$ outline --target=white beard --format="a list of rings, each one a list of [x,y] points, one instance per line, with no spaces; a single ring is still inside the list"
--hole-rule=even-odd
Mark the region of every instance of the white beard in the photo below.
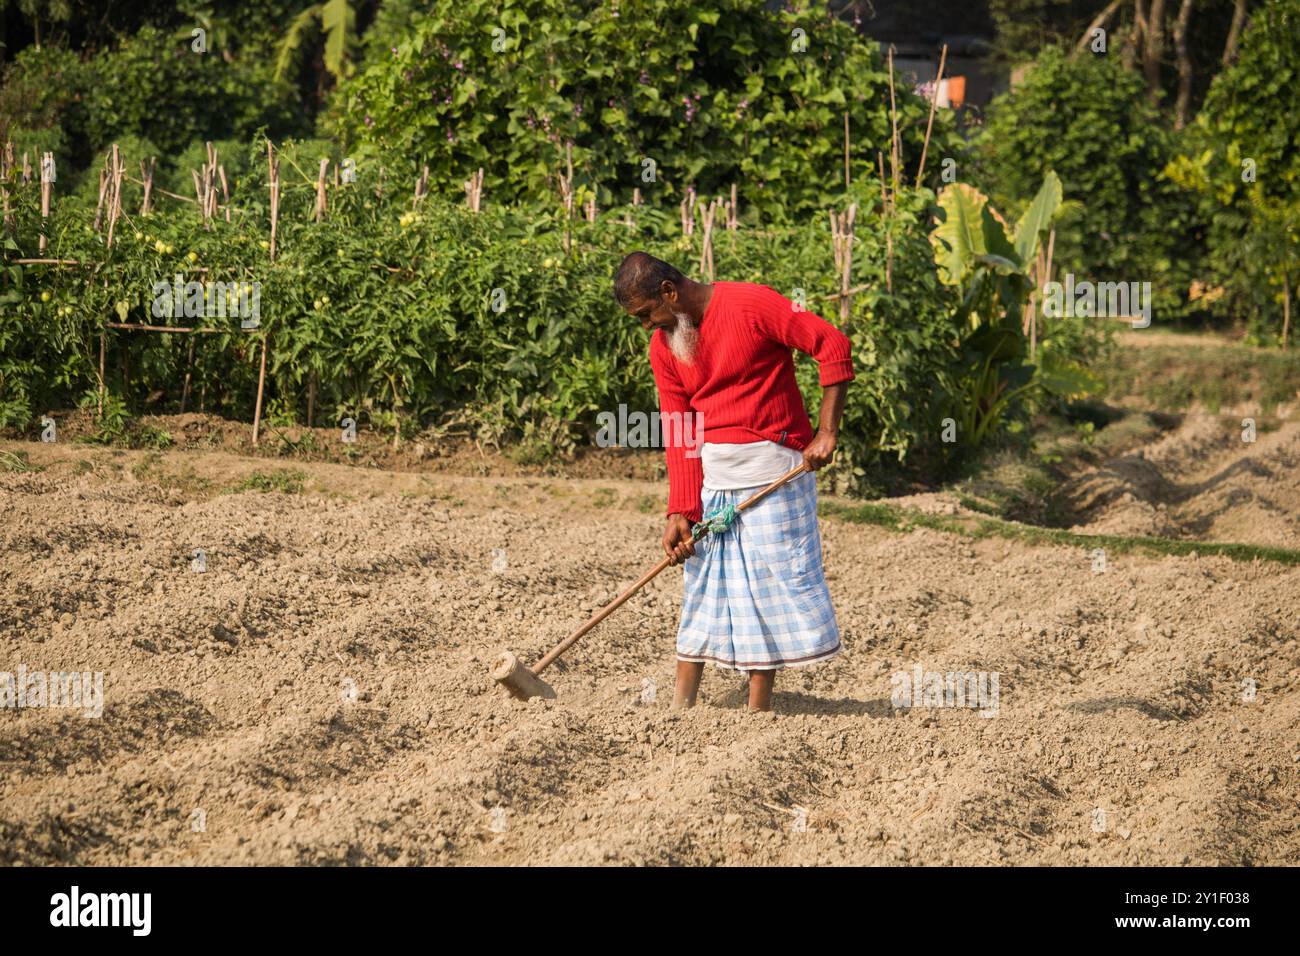
[[[674,312],[677,322],[673,329],[667,332],[667,343],[675,357],[686,365],[692,365],[699,340],[698,328],[687,314]]]

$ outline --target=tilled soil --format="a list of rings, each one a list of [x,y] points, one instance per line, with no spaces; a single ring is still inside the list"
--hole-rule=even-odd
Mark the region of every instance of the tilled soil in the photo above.
[[[103,716],[36,707],[0,711],[0,863],[275,864],[1299,864],[1300,566],[1212,558],[1112,555],[1100,572],[1086,550],[822,521],[828,573],[847,652],[829,663],[779,675],[775,715],[748,714],[737,674],[710,669],[694,711],[670,711],[681,573],[671,568],[547,671],[560,699],[518,704],[489,681],[486,670],[503,647],[531,661],[657,559],[659,485],[635,482],[433,476],[306,464],[301,493],[222,492],[272,465],[219,451],[133,452],[8,442],[43,470],[0,474],[0,671],[103,671]],[[998,696],[983,707],[894,707],[895,674],[996,673]],[[1251,485],[1251,467],[1193,479],[1215,495]],[[1280,456],[1270,481],[1300,483]],[[1277,432],[1278,455],[1293,454],[1294,432]],[[1292,527],[1260,543],[1295,542]]]
[[[1246,428],[1242,422],[1255,420],[1241,416],[1212,416],[1202,412],[1183,416],[1177,426],[1158,441],[1115,458],[1067,483],[1057,495],[1063,509],[1080,517],[1074,529],[1091,533],[1113,533],[1256,544],[1300,550],[1300,421],[1286,421],[1268,430]]]

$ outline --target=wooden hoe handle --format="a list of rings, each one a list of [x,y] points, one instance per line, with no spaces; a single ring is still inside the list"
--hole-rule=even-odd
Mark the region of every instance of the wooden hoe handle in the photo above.
[[[670,565],[671,558],[665,557],[608,605],[603,608],[532,666],[531,670],[534,675],[539,675],[565,651],[612,613],[661,572]],[[794,478],[808,470],[806,463],[801,462],[799,466],[753,495],[737,507],[737,512],[742,512],[756,504]],[[690,542],[695,544],[699,539],[692,535]]]

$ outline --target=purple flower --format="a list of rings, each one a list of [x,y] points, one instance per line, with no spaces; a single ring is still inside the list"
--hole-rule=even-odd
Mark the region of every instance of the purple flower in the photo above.
[[[398,53],[398,51],[396,47],[392,47],[391,50],[392,55],[396,56]]]
[[[453,143],[457,140],[450,129],[447,133],[447,139],[449,143]]]
[[[366,115],[364,121],[366,126],[370,127],[374,125],[374,121],[370,115]]]
[[[608,100],[608,107],[613,108],[615,105],[615,100],[611,98],[611,99]]]
[[[649,76],[648,71],[642,70],[639,76],[639,84],[649,84]]]
[[[453,64],[454,68],[459,71],[463,70],[463,62],[458,60]]]

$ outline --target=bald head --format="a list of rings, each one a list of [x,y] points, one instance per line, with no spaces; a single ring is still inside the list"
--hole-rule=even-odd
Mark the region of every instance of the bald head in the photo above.
[[[677,268],[642,251],[637,251],[628,255],[622,260],[614,279],[614,297],[624,309],[629,309],[633,302],[658,299],[663,293],[663,282],[668,281],[678,288],[686,283],[685,277]]]

